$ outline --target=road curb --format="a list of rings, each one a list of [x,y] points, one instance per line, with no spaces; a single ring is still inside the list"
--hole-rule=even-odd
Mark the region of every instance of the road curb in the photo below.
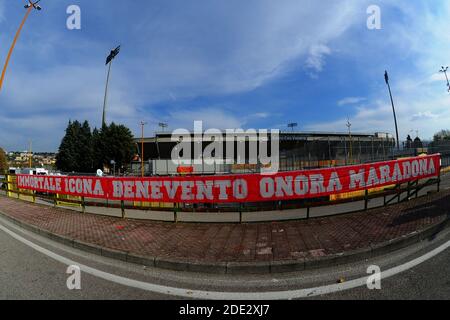
[[[58,235],[19,220],[8,215],[0,211],[0,216],[24,229],[50,239],[64,245],[90,253],[109,258],[149,267],[154,267],[176,271],[183,271],[216,274],[273,274],[317,269],[336,266],[348,263],[357,262],[384,255],[404,248],[434,237],[437,234],[450,226],[450,221],[449,217],[442,221],[436,224],[402,237],[377,244],[373,244],[368,247],[313,259],[303,259],[280,261],[256,262],[200,262],[174,259],[163,257],[155,257],[135,255],[128,252],[116,250],[88,243]]]

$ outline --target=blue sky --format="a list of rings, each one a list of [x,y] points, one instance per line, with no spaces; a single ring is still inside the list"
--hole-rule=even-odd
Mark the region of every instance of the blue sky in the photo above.
[[[300,131],[346,131],[347,116],[352,123],[354,132],[394,132],[391,107],[383,76],[385,69],[389,70],[399,121],[400,135],[404,139],[411,130],[418,130],[422,138],[431,138],[436,131],[450,127],[450,97],[446,90],[443,75],[437,72],[441,66],[450,64],[448,56],[450,43],[450,2],[445,0],[389,1],[342,0],[338,1],[286,0],[220,1],[216,0],[166,1],[42,0],[43,11],[31,13],[14,53],[0,97],[0,146],[8,150],[25,150],[31,138],[36,151],[56,151],[69,119],[88,120],[92,126],[100,126],[106,71],[104,61],[110,49],[121,43],[123,49],[113,66],[107,120],[128,125],[136,134],[140,135],[139,121],[147,121],[146,133],[151,136],[161,121],[169,123],[171,129],[192,128],[194,120],[203,120],[208,128],[277,128],[285,130],[288,122],[298,122]],[[15,32],[24,13],[23,0],[0,0],[0,61],[2,65]],[[81,7],[82,30],[67,30],[66,25],[66,8],[73,3]],[[382,30],[369,30],[366,25],[367,7],[373,3],[381,7]]]

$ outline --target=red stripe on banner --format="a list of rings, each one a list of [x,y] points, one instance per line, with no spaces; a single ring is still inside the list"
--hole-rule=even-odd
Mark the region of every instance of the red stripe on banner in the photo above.
[[[213,203],[236,203],[289,200],[322,197],[337,194],[358,191],[439,176],[440,170],[440,154],[421,157],[408,158],[392,161],[342,167],[312,170],[287,172],[270,175],[250,174],[215,176],[159,177],[142,178],[86,177],[43,176],[17,175],[18,188],[42,192],[116,200],[156,202]]]

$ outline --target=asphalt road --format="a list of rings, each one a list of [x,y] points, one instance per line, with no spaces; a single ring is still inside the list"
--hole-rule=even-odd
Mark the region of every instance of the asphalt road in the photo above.
[[[450,230],[444,230],[432,241],[427,241],[393,254],[375,259],[350,265],[305,272],[271,275],[211,275],[169,271],[134,265],[94,255],[67,247],[22,229],[0,218],[0,299],[175,299],[195,297],[197,293],[217,292],[220,297],[228,300],[231,296],[220,296],[228,292],[258,293],[252,297],[270,299],[283,298],[282,293],[289,292],[289,298],[299,298],[298,289],[325,287],[328,291],[341,278],[345,279],[344,284],[350,284],[362,277],[367,277],[367,268],[371,265],[378,265],[383,272],[417,259],[445,244],[449,244]],[[447,249],[419,265],[381,281],[382,290],[370,290],[365,286],[353,288],[345,291],[316,296],[312,299],[450,299],[450,249]],[[81,290],[69,290],[66,284],[69,274],[66,273],[68,264],[75,264],[87,269],[81,273]],[[230,298],[243,298],[237,294],[233,294]]]

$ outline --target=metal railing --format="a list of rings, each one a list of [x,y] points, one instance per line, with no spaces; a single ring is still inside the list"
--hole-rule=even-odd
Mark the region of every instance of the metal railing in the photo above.
[[[387,145],[378,144],[377,147],[354,141],[351,148],[349,143],[344,143],[328,148],[314,146],[314,144],[306,145],[302,148],[281,152],[278,164],[280,172],[284,172],[327,168],[351,165],[356,165],[368,163],[388,161],[394,160],[400,158],[416,156],[424,152],[430,154],[440,153],[443,167],[450,166],[450,143],[447,145],[439,145],[431,143],[423,143],[423,148],[404,148],[400,150]],[[204,162],[199,164],[193,164],[194,173],[200,175],[225,174],[245,174],[260,173],[262,165],[240,164],[227,164],[217,163],[207,164]],[[166,160],[151,160],[145,164],[144,171],[146,176],[167,176],[180,175],[177,171],[178,165],[171,160]],[[131,164],[131,169],[127,174],[133,176],[141,176],[141,162],[136,162]]]
[[[79,211],[85,212],[88,207],[120,210],[122,218],[126,218],[128,210],[150,211],[174,214],[174,221],[177,222],[177,215],[181,213],[196,213],[200,214],[205,213],[239,213],[241,223],[243,214],[272,211],[276,212],[302,209],[306,211],[306,219],[312,217],[311,211],[326,206],[336,206],[356,202],[361,203],[360,207],[338,213],[340,214],[380,207],[402,202],[425,195],[431,192],[440,192],[441,175],[436,178],[419,180],[399,185],[393,185],[385,188],[368,190],[344,194],[337,198],[329,197],[270,202],[225,204],[197,204],[175,203],[153,203],[118,201],[105,200],[56,194],[49,194],[17,189],[16,176],[8,175],[1,180],[3,194],[9,197],[31,202],[63,207],[77,207]],[[374,206],[370,203],[377,199],[378,205]]]

